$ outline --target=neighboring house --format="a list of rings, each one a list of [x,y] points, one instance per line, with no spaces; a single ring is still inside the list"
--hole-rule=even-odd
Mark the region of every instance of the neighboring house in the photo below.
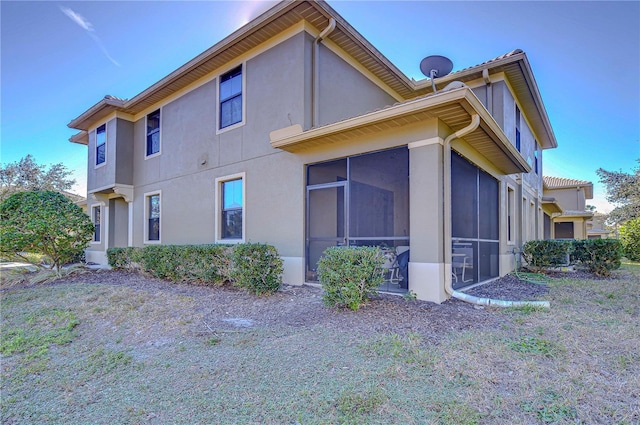
[[[296,285],[317,281],[316,264],[327,246],[384,246],[388,269],[382,291],[414,292],[419,299],[441,302],[447,299],[446,281],[458,288],[501,276],[515,269],[515,254],[526,240],[543,238],[542,150],[558,147],[526,54],[518,49],[476,66],[436,79],[437,93],[433,94],[431,81],[409,79],[324,1],[282,2],[130,100],[107,96],[71,121],[69,127],[80,130],[70,141],[88,146],[88,212],[98,227],[86,260],[106,263],[106,248],[158,244],[186,244],[263,242],[275,245],[284,261],[284,282]]]
[[[554,212],[551,216],[549,221],[544,220],[549,226],[548,231],[545,227],[545,234],[548,239],[586,239],[588,236],[587,230],[588,224],[594,216],[593,212],[586,210],[586,199],[593,199],[593,184],[588,181],[577,180],[565,178],[553,177],[544,176],[544,197],[547,201],[552,200],[559,206],[559,211]]]
[[[587,221],[587,239],[605,239],[610,237],[611,231],[607,229],[605,224],[607,216],[596,212],[591,220]]]

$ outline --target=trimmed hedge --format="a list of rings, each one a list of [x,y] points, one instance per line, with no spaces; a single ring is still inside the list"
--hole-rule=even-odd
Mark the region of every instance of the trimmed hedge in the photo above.
[[[107,250],[109,265],[116,269],[126,269],[146,272],[155,277],[180,282],[211,284],[219,286],[229,282],[236,286],[257,294],[274,293],[279,287],[282,270],[282,261],[273,245],[245,243],[231,246],[219,244],[205,245],[152,245],[143,247],[111,248]]]
[[[608,276],[611,271],[620,267],[623,250],[620,241],[613,239],[589,239],[587,240],[536,240],[526,242],[523,247],[523,257],[528,267],[535,271],[540,271],[545,268],[566,265],[569,257],[569,264],[575,265],[579,264],[584,266],[591,272],[599,276]]]
[[[577,240],[573,241],[574,248],[573,259],[572,263],[580,263],[585,266],[591,272],[599,276],[609,276],[611,271],[620,268],[623,249],[621,242],[615,239],[590,239],[586,240]]]
[[[529,267],[534,271],[538,272],[545,268],[551,267],[555,267],[568,264],[569,256],[573,250],[572,241],[564,240],[533,240],[525,243],[523,247],[523,258]]]
[[[231,278],[233,285],[254,293],[258,295],[273,293],[277,291],[280,285],[280,277],[283,272],[283,261],[278,255],[277,251],[273,246],[255,243],[245,243],[234,246],[231,256]]]
[[[369,297],[377,292],[379,286],[384,280],[380,269],[385,261],[377,247],[331,247],[324,250],[324,255],[318,262],[317,272],[319,280],[324,290],[323,299],[326,306],[347,307],[356,311]]]

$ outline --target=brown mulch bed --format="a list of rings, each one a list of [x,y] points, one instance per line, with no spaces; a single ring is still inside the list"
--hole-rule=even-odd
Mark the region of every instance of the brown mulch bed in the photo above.
[[[259,297],[228,286],[216,287],[182,283],[175,283],[130,272],[101,270],[72,275],[48,284],[57,285],[67,283],[125,286],[137,292],[172,294],[176,296],[191,297],[196,301],[193,313],[203,317],[205,322],[217,328],[260,327],[282,326],[287,327],[300,327],[319,326],[339,332],[349,329],[368,335],[380,332],[404,334],[412,332],[421,334],[426,340],[435,343],[447,332],[489,327],[494,327],[505,319],[488,309],[452,299],[440,304],[417,300],[409,300],[397,295],[380,294],[357,311],[329,308],[322,303],[322,289],[311,286],[285,286],[274,295]],[[524,300],[543,299],[548,290],[546,286],[522,281],[511,274],[502,278],[466,291],[473,296],[511,300]]]

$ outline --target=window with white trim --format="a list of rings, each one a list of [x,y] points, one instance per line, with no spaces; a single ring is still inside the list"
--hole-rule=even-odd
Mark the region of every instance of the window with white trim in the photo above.
[[[515,109],[515,120],[516,142],[516,147],[519,152],[521,149],[521,113],[519,108],[516,104]]]
[[[159,109],[147,115],[146,120],[146,157],[150,156],[155,155],[160,153],[160,144],[161,140],[160,135],[160,128],[161,110]]]
[[[94,229],[93,242],[100,243],[101,239],[101,205],[97,205],[92,207],[91,214],[91,218],[94,225]]]
[[[95,139],[96,149],[96,165],[100,165],[106,162],[106,124],[103,124],[96,129],[96,135]]]
[[[243,117],[242,92],[242,66],[240,66],[224,74],[220,77],[219,94],[219,129],[223,129],[230,126],[241,122]]]
[[[161,192],[156,192],[154,193],[149,193],[145,194],[145,242],[160,242],[161,238]]]
[[[245,182],[244,173],[222,178],[216,179],[217,201],[217,240],[239,241],[244,240],[245,222],[244,205],[245,207]]]
[[[508,215],[507,226],[507,242],[511,244],[515,243],[515,191],[512,187],[507,187],[507,211]]]

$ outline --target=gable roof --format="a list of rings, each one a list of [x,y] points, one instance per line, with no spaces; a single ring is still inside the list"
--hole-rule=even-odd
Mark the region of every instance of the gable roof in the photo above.
[[[141,112],[184,88],[302,20],[306,21],[319,32],[328,26],[331,18],[335,19],[336,27],[327,37],[401,97],[407,100],[433,92],[430,80],[413,81],[404,74],[323,0],[284,0],[154,84],[129,100],[106,96],[67,125],[82,131],[71,137],[70,142],[85,144],[89,141],[86,134],[92,124],[118,111],[134,115]],[[438,89],[455,80],[466,82],[480,78],[485,70],[491,73],[505,72],[524,111],[532,124],[534,133],[543,149],[557,147],[557,143],[526,55],[520,50],[515,50],[483,63],[454,73],[435,80]]]
[[[552,190],[557,189],[585,188],[585,197],[588,199],[593,199],[593,183],[589,181],[580,180],[558,177],[547,176],[543,176],[543,185],[544,189]]]

